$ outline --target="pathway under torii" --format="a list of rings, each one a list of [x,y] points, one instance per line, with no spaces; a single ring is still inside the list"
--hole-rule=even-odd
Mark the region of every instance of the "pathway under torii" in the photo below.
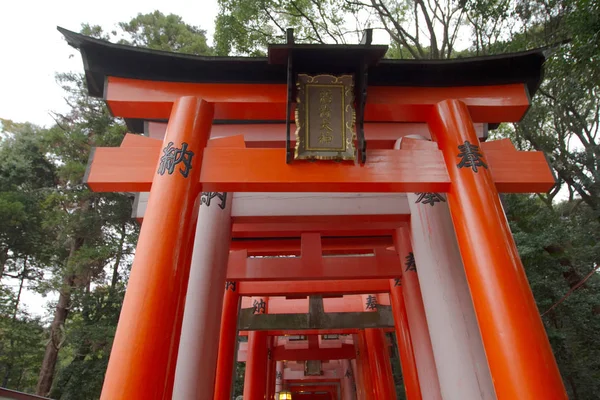
[[[103,98],[114,116],[125,118],[130,130],[119,147],[93,149],[85,180],[93,191],[137,193],[133,216],[143,224],[102,392],[102,399],[230,399],[235,360],[245,362],[244,400],[269,399],[290,391],[294,399],[396,399],[396,390],[391,371],[388,332],[396,332],[406,396],[409,400],[533,399],[567,399],[565,390],[500,202],[498,194],[545,192],[555,184],[543,153],[517,151],[509,140],[486,141],[488,130],[503,122],[520,121],[541,81],[543,52],[537,51],[479,58],[437,61],[383,60],[387,47],[370,44],[369,36],[359,45],[296,45],[290,33],[286,44],[270,45],[268,58],[214,57],[192,56],[112,44],[61,29],[69,44],[81,50],[89,94]],[[356,161],[306,161],[297,159],[293,111],[301,106],[294,96],[298,74],[336,74],[351,73],[355,81],[356,141],[347,143]]]

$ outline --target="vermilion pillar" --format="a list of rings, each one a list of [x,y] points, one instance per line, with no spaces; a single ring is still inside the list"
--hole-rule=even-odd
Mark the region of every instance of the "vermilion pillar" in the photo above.
[[[403,266],[402,281],[404,298],[415,358],[421,392],[423,399],[441,400],[442,399],[429,331],[423,304],[417,270],[411,267],[414,260],[409,232],[407,228],[396,229],[394,237],[397,250]]]
[[[367,346],[369,350],[369,363],[376,393],[378,399],[396,399],[396,394],[395,385],[391,368],[391,364],[389,354],[389,347],[383,329],[365,329],[365,338]]]
[[[248,345],[243,396],[244,400],[264,400],[266,397],[267,371],[268,355],[268,336],[266,331],[251,331],[248,335]],[[253,303],[257,314],[267,312],[267,298],[255,297]]]
[[[216,372],[214,392],[214,400],[230,400],[231,396],[232,379],[233,373],[235,367],[237,343],[237,323],[240,297],[237,288],[237,282],[226,282],[225,287],[225,293],[223,302],[221,323],[219,341],[219,347]]]
[[[200,399],[213,397],[219,347],[219,340],[223,307],[225,280],[231,232],[231,197],[227,193],[203,192],[198,216],[192,261],[179,347],[173,392],[173,398]],[[237,306],[234,311],[233,321],[225,321],[230,329],[236,329]],[[225,345],[235,346],[235,341],[231,341]]]
[[[420,400],[422,399],[412,342],[402,290],[401,278],[390,279],[390,299],[394,320],[396,334],[403,378],[407,397],[408,400]]]
[[[284,362],[282,361],[276,361],[276,382],[275,393],[276,397],[283,389],[284,367]]]
[[[354,385],[354,377],[350,360],[346,359],[341,360],[343,377],[342,380],[343,400],[356,400],[356,393]]]
[[[267,368],[266,391],[266,398],[269,400],[273,400],[275,393],[276,369],[276,363],[271,355],[276,342],[277,337],[268,337],[267,341],[268,345],[268,355]]]
[[[367,346],[365,335],[365,331],[361,330],[357,335],[358,343],[358,348],[357,361],[359,371],[361,374],[363,388],[362,395],[364,400],[377,400],[370,365],[370,350]]]
[[[466,105],[459,100],[447,100],[436,104],[429,123],[432,136],[443,154],[452,185],[448,197],[448,201],[490,369],[498,399],[502,400],[523,399],[567,399],[566,392],[515,245],[484,153],[481,148]]]
[[[411,216],[410,222],[415,263],[430,333],[443,400],[483,399],[495,400],[496,398],[472,302],[445,195],[440,193],[407,193]]]
[[[357,400],[365,400],[365,386],[363,378],[362,363],[360,357],[360,352],[358,335],[354,333],[353,337],[353,341],[355,346],[356,353],[356,357],[350,361],[351,363],[354,376],[354,380],[356,389],[356,394]]]
[[[190,239],[193,207],[200,190],[199,182],[203,151],[209,138],[213,115],[213,105],[195,97],[183,97],[174,102],[160,157],[157,161],[151,192],[137,246],[136,253],[103,387],[101,398],[105,400],[124,399],[162,399],[171,397],[171,388],[168,377],[176,358],[178,340],[177,335],[182,315],[176,308],[183,306],[182,293],[186,290],[189,271],[189,249],[185,248]]]

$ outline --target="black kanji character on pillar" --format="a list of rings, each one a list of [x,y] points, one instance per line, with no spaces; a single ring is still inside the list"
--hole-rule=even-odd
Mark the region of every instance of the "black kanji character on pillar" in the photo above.
[[[217,198],[221,200],[219,206],[221,209],[225,209],[227,200],[227,192],[202,192],[201,195],[201,199],[200,197],[201,204],[206,204],[206,206],[210,206],[211,204],[211,200],[215,198]]]
[[[403,285],[402,284],[401,278],[395,278],[394,281],[394,287],[399,286]]]
[[[366,307],[365,305],[366,310],[376,310],[377,308],[377,299],[375,296],[369,295],[367,298],[366,303]]]
[[[261,297],[260,301],[258,300],[254,300],[253,305],[254,309],[253,314],[264,314],[266,311],[266,303]]]
[[[276,374],[276,379],[277,381],[281,381],[283,378],[283,373],[281,371],[277,371]]]
[[[186,179],[192,167],[191,163],[194,155],[192,151],[187,150],[188,144],[183,141],[181,149],[173,147],[174,142],[169,142],[167,146],[163,150],[163,155],[160,160],[158,171],[158,174],[163,175],[166,171],[169,175],[173,174],[176,164],[182,163],[184,165],[178,170]]]
[[[225,288],[225,290],[229,290],[230,288],[234,293],[236,290],[236,282],[230,281],[226,281]]]
[[[268,348],[267,353],[268,360],[271,360],[272,358],[272,356],[271,349],[269,349]]]
[[[476,173],[478,172],[477,167],[489,168],[483,159],[483,155],[480,151],[479,146],[473,145],[468,141],[465,141],[463,145],[459,145],[458,148],[460,152],[457,156],[462,160],[457,164],[458,168],[469,167]]]
[[[409,252],[409,254],[404,258],[406,258],[406,262],[405,263],[406,268],[405,272],[411,271],[415,271],[416,273],[416,264],[413,252]]]
[[[418,192],[420,193],[415,193],[418,197],[415,203],[421,203],[426,205],[428,204],[433,207],[434,203],[441,202],[445,202],[446,200],[438,193]]]
[[[345,377],[346,377],[350,379],[352,378],[352,374],[350,370],[348,368],[345,373]]]

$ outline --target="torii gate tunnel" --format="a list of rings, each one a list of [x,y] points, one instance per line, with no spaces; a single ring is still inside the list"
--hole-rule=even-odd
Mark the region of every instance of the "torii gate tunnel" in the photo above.
[[[143,224],[103,387],[102,400],[129,399],[230,400],[235,361],[245,361],[244,399],[396,399],[387,332],[395,332],[408,400],[535,399],[567,399],[565,390],[500,201],[499,193],[546,192],[555,182],[543,153],[516,150],[508,139],[487,141],[489,128],[522,119],[541,80],[544,55],[539,50],[491,57],[433,61],[382,59],[388,46],[372,45],[370,30],[359,45],[296,45],[289,30],[286,44],[270,45],[267,58],[205,57],[150,50],[108,43],[58,28],[70,44],[82,52],[89,94],[103,98],[114,115],[125,119],[130,131],[117,148],[94,148],[85,178],[92,191],[136,193],[134,216]]]

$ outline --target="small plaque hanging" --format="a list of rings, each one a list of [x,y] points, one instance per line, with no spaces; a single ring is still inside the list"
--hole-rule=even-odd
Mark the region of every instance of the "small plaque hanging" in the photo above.
[[[331,75],[323,75],[311,76],[299,73],[297,83],[298,94],[296,112],[296,144],[295,159],[346,160],[355,160],[354,138],[355,134],[354,83],[352,75],[335,76]]]

